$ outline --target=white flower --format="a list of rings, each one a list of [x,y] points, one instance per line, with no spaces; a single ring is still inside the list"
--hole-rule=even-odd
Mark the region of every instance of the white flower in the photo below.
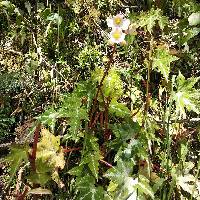
[[[120,14],[118,14],[112,18],[108,18],[107,21],[107,23],[108,27],[115,28],[121,28],[123,30],[127,30],[130,24],[130,20],[128,19],[124,19],[124,15]]]
[[[110,43],[123,43],[124,42],[125,34],[126,33],[123,33],[121,28],[115,28],[111,31],[110,36]]]

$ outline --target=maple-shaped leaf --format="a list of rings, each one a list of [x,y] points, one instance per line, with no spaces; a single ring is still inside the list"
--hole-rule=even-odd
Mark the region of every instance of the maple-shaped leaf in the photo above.
[[[198,104],[200,97],[200,95],[199,90],[195,89],[194,86],[196,84],[200,77],[193,77],[186,79],[185,78],[181,73],[180,71],[179,74],[176,80],[177,82],[177,90],[178,91],[174,92],[173,99],[175,100],[176,106],[176,112],[179,117],[181,117],[185,118],[186,116],[185,109],[187,109],[189,111],[193,111],[197,113],[198,115],[199,111]]]
[[[95,152],[94,151],[92,152],[87,153],[87,157],[86,155],[81,163],[82,164],[88,164],[88,166],[92,173],[95,178],[98,179],[99,164],[99,160],[103,158],[100,154],[99,151]]]
[[[153,69],[157,69],[159,73],[160,72],[163,75],[166,80],[168,80],[169,75],[170,71],[170,63],[178,59],[178,58],[172,55],[165,49],[156,49],[153,57],[153,61],[152,65]]]
[[[59,136],[55,136],[46,129],[42,128],[41,133],[41,138],[37,145],[36,160],[36,173],[32,173],[29,177],[29,178],[32,182],[42,184],[40,185],[45,185],[51,178],[59,184],[59,178],[58,173],[56,173],[57,168],[58,169],[63,169],[65,165],[64,153],[60,147],[60,138]]]
[[[77,177],[76,180],[76,184],[78,192],[78,196],[75,198],[78,200],[100,200],[104,199],[104,191],[102,187],[96,187],[95,184],[95,179],[91,176],[87,175],[83,177]]]
[[[135,187],[137,185],[138,181],[138,180],[131,177],[133,163],[129,162],[125,162],[120,159],[117,163],[117,166],[114,167],[108,170],[107,171],[105,175],[105,177],[106,177],[111,180],[110,185],[109,185],[107,190],[111,197],[113,197],[113,199],[120,200],[132,199],[136,199],[137,195],[137,191]]]
[[[88,116],[87,109],[85,106],[82,106],[81,97],[75,91],[74,93],[67,95],[63,98],[63,103],[61,107],[58,111],[59,115],[68,119],[68,123],[70,126],[69,130],[69,134],[68,138],[72,138],[70,139],[75,140],[79,139],[77,134],[80,129],[81,129],[82,121],[83,120],[88,120]]]
[[[141,14],[139,19],[138,22],[138,26],[145,27],[146,27],[147,31],[151,33],[153,29],[153,28],[156,24],[158,21],[158,24],[162,30],[163,30],[165,26],[166,26],[168,22],[168,18],[162,15],[162,11],[159,9],[152,9],[147,13],[145,12]]]
[[[83,157],[81,161],[80,166],[83,165],[87,164],[93,175],[97,180],[98,178],[99,164],[99,160],[103,158],[100,153],[99,146],[97,142],[97,138],[91,135],[88,134],[84,137],[86,137],[86,149],[84,153]]]
[[[26,146],[16,146],[18,145],[11,147],[11,151],[9,155],[7,156],[5,160],[9,162],[10,164],[10,179],[9,183],[11,181],[14,176],[15,176],[17,171],[22,164],[24,162],[22,161],[27,162],[28,162],[28,149],[30,149]]]

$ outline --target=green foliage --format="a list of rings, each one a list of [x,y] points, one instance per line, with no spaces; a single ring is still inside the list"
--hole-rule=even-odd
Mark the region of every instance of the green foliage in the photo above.
[[[177,60],[178,58],[174,56],[170,55],[170,53],[165,49],[156,49],[155,52],[155,54],[153,58],[153,62],[152,65],[153,69],[157,69],[159,73],[160,72],[163,75],[166,80],[168,81],[170,70],[170,63]]]
[[[154,26],[155,26],[157,22],[159,26],[162,30],[163,30],[168,23],[168,18],[162,15],[162,11],[160,9],[154,10],[156,9],[152,9],[147,13],[145,12],[141,14],[138,22],[139,22],[138,26],[145,27],[146,27],[147,30],[150,34],[153,30]]]
[[[11,146],[11,152],[7,158],[9,164],[3,175],[3,182],[7,180],[6,171],[10,172],[12,185],[8,190],[8,194],[14,194],[12,190],[16,190],[16,198],[21,198],[22,194],[36,198],[40,195],[51,195],[43,199],[122,200],[177,199],[198,199],[200,194],[199,187],[199,141],[197,129],[199,121],[199,36],[199,11],[200,5],[195,0],[149,1],[124,1],[66,0],[65,2],[51,1],[39,2],[35,4],[31,1],[0,1],[0,8],[0,108],[0,139],[8,143],[6,135],[10,135],[12,142],[15,138],[15,129],[18,138],[30,136],[30,140],[22,146]],[[115,48],[108,46],[108,28],[105,19],[118,13],[123,13],[125,18],[130,19],[130,25],[128,30],[124,31],[126,44],[114,44]],[[29,133],[26,123],[27,119],[36,124],[41,124],[41,130],[37,144],[36,159],[30,154],[35,151],[37,131],[33,133],[34,125]],[[3,155],[5,146],[1,144]]]
[[[95,200],[99,200],[103,199],[104,195],[104,191],[102,187],[95,187],[95,179],[93,177],[89,176],[85,175],[87,176],[77,178],[76,181],[76,186],[79,192],[78,196],[75,198],[78,200],[90,200],[88,199]]]
[[[109,112],[112,114],[117,116],[118,117],[123,117],[121,118],[130,117],[130,111],[125,104],[121,103],[119,103],[115,100],[112,100],[109,108]]]
[[[118,74],[116,69],[114,68],[113,68],[109,70],[108,74],[105,78],[103,82],[102,91],[104,96],[112,99],[116,99],[117,100],[123,93],[122,86],[122,82],[119,75]],[[94,81],[98,81],[99,85],[103,75],[103,69],[99,68],[96,68],[92,75],[92,80]]]
[[[179,72],[179,74],[177,77],[176,82],[177,80],[177,85],[176,87],[177,91],[175,92],[174,97],[173,97],[176,103],[176,113],[181,117],[186,117],[186,113],[185,109],[187,109],[189,111],[193,111],[197,113],[199,113],[198,102],[200,97],[199,95],[199,91],[195,89],[194,85],[196,84],[199,79],[199,77],[192,77],[188,79],[184,79],[186,78]]]
[[[27,163],[28,161],[28,147],[24,146],[13,146],[11,149],[11,150],[10,154],[6,157],[6,161],[8,161],[10,165],[10,181],[8,182],[11,182],[14,177],[15,175],[16,177],[16,172],[17,172],[20,166],[22,166],[23,163]]]

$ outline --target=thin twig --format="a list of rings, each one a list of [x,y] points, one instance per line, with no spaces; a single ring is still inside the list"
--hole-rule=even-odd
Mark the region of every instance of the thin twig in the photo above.
[[[100,162],[111,168],[113,167],[111,164],[103,160],[99,160]]]
[[[61,150],[65,153],[72,152],[73,151],[77,151],[81,150],[80,146],[79,148],[69,148],[68,146],[68,148]]]

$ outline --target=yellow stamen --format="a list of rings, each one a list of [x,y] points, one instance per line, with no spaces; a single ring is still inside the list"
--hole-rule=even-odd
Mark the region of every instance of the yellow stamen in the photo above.
[[[116,25],[120,25],[122,23],[122,19],[120,17],[116,17],[115,16],[114,21]]]
[[[112,34],[112,35],[114,39],[118,40],[121,36],[121,32],[117,30]]]

